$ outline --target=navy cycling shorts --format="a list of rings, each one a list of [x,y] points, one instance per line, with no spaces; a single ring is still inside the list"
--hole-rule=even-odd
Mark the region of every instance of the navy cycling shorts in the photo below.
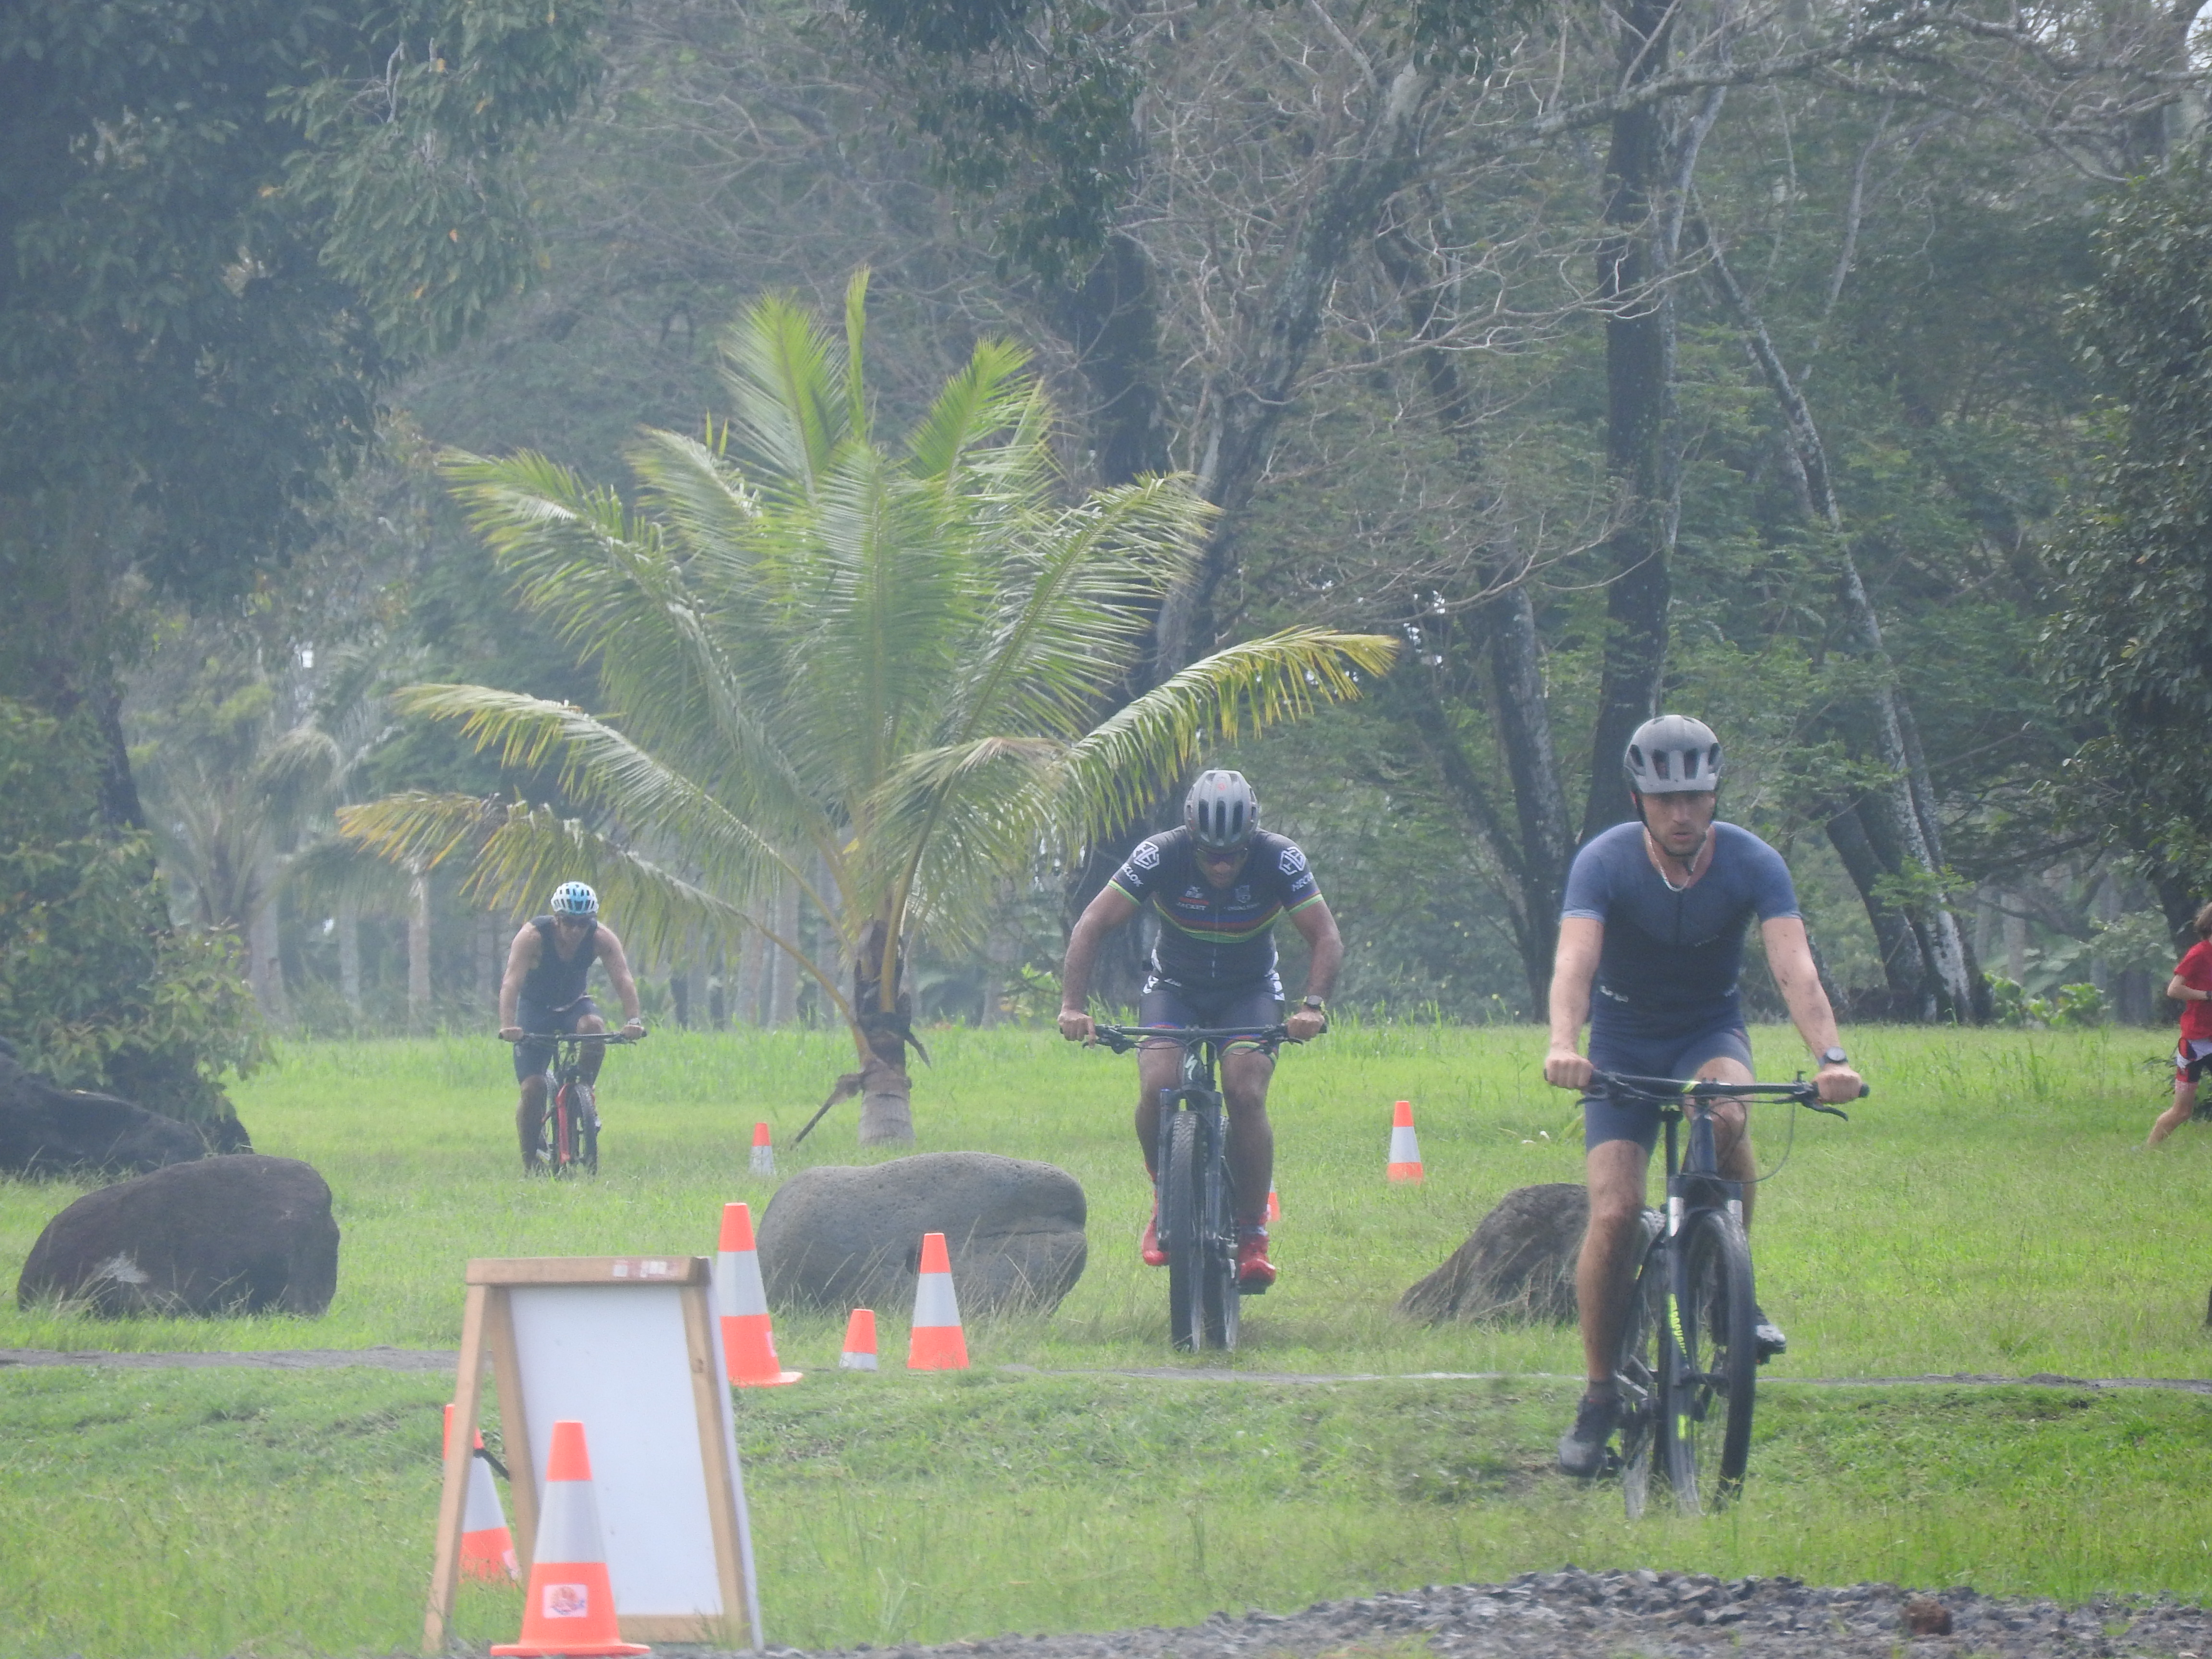
[[[1282,1022],[1284,1005],[1279,976],[1273,974],[1240,986],[1199,990],[1186,987],[1156,975],[1149,975],[1139,996],[1139,1024],[1147,1026],[1261,1030]],[[1154,1039],[1150,1046],[1165,1043],[1166,1039]]]
[[[518,1006],[517,1023],[526,1033],[552,1032],[574,1033],[585,1018],[599,1013],[595,1001],[588,994],[561,1008],[550,1010],[533,1007],[526,1002]],[[519,1042],[513,1047],[515,1077],[520,1083],[546,1074],[550,1069],[556,1051],[550,1041],[533,1042]]]
[[[1638,1077],[1690,1079],[1711,1059],[1735,1058],[1748,1069],[1752,1064],[1747,1033],[1741,1023],[1711,1028],[1692,1037],[1631,1036],[1592,1027],[1588,1058],[1598,1070]],[[1609,1140],[1635,1140],[1648,1155],[1656,1146],[1660,1130],[1660,1106],[1652,1101],[1618,1103],[1604,1095],[1589,1094],[1583,1097],[1586,1150]]]

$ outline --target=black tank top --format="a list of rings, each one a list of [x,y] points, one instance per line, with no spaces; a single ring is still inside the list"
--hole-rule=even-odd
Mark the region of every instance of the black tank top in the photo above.
[[[520,987],[520,1001],[534,1008],[551,1011],[567,1007],[585,995],[590,970],[595,960],[596,920],[588,922],[574,957],[563,962],[556,947],[555,919],[548,915],[532,919],[541,939],[540,956]]]

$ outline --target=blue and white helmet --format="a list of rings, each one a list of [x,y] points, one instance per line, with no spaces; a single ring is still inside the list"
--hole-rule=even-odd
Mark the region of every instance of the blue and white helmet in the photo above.
[[[556,916],[584,919],[596,918],[599,909],[599,899],[593,889],[584,883],[571,881],[562,884],[555,890],[550,903],[551,913]]]
[[[1191,787],[1185,802],[1184,823],[1198,846],[1214,851],[1242,848],[1258,827],[1260,811],[1255,793],[1243,775],[1237,771],[1214,769],[1202,773]]]
[[[1723,769],[1722,747],[1716,733],[1701,720],[1678,714],[1662,714],[1641,725],[1631,738],[1622,760],[1629,788],[1640,795],[1711,792],[1717,788]]]

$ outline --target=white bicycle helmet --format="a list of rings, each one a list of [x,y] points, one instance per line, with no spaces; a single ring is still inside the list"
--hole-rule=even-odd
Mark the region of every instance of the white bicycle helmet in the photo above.
[[[572,881],[564,884],[556,889],[550,902],[550,912],[557,917],[588,919],[596,917],[599,910],[599,899],[593,889],[584,883]]]
[[[1629,788],[1642,795],[1714,791],[1721,780],[1723,752],[1716,733],[1702,721],[1680,714],[1663,714],[1643,723],[1633,734],[1624,754],[1623,765]]]
[[[1241,772],[1215,769],[1201,774],[1187,794],[1183,821],[1197,845],[1213,851],[1241,848],[1258,827],[1260,811],[1256,795]]]

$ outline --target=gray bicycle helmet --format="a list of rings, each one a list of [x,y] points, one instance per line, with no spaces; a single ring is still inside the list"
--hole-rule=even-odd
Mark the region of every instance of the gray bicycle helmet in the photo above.
[[[1194,842],[1200,847],[1218,851],[1242,848],[1259,825],[1260,808],[1255,793],[1240,772],[1214,769],[1202,773],[1191,787],[1185,802],[1184,822]]]
[[[1711,791],[1717,788],[1723,771],[1723,751],[1717,737],[1709,726],[1694,718],[1676,714],[1663,714],[1643,723],[1632,736],[1622,763],[1629,788],[1642,795]]]
[[[599,900],[594,890],[584,883],[573,881],[562,884],[556,889],[550,902],[550,910],[555,916],[583,919],[595,918],[599,910]]]

